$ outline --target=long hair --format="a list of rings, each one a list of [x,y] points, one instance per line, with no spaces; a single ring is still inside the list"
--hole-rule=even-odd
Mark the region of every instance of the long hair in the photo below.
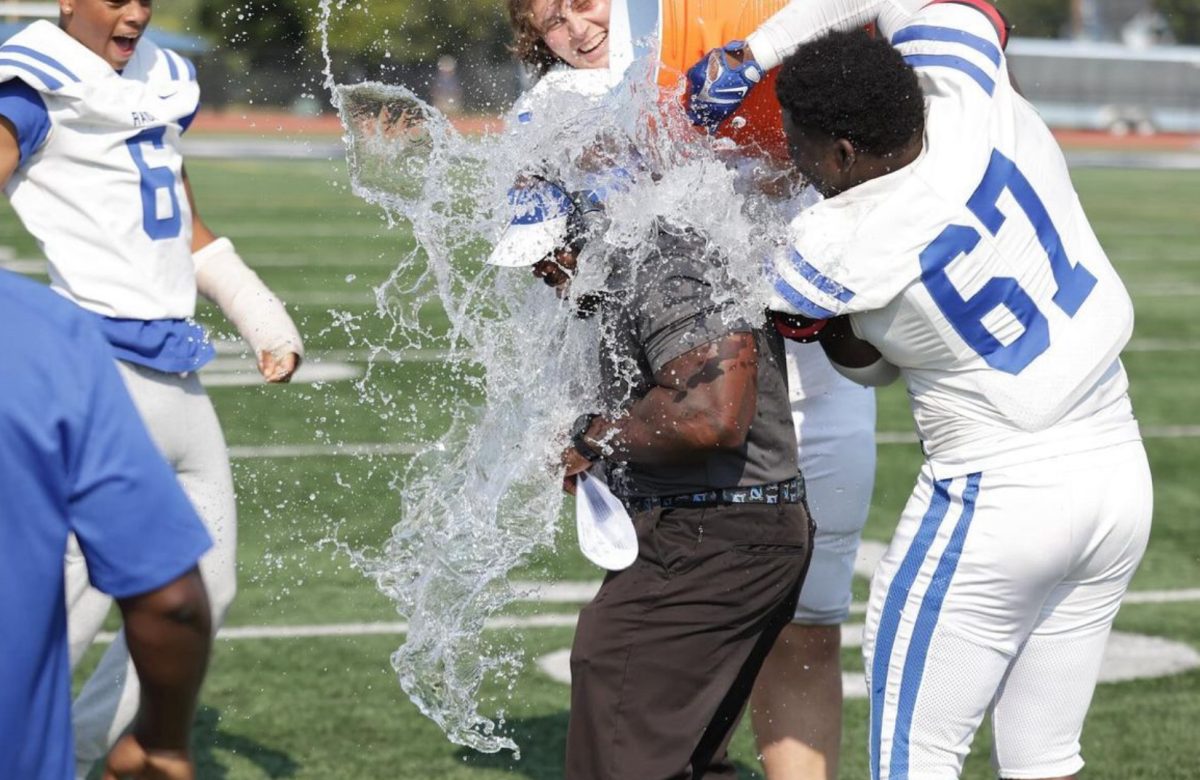
[[[519,60],[533,70],[537,76],[544,75],[548,69],[564,62],[547,47],[542,38],[542,32],[535,21],[532,9],[533,0],[508,0],[508,10],[515,41],[510,49]]]

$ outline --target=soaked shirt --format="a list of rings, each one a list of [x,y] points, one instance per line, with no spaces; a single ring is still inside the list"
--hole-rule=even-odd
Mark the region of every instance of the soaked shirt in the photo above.
[[[777,333],[737,317],[730,311],[736,292],[722,272],[724,259],[705,248],[703,240],[693,234],[673,234],[662,231],[653,252],[630,266],[629,262],[610,278],[610,291],[600,313],[602,329],[600,352],[604,400],[609,414],[619,413],[655,387],[654,377],[665,365],[694,349],[736,333],[753,332],[758,352],[758,392],[756,413],[745,443],[738,450],[718,450],[690,462],[610,464],[609,483],[618,494],[630,497],[674,495],[715,489],[776,483],[797,476],[796,443],[790,414],[783,344]]]

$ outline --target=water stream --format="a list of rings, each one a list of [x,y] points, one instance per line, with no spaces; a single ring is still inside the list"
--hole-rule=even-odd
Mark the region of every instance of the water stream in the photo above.
[[[571,290],[574,297],[604,288],[614,262],[636,268],[651,248],[647,238],[659,227],[697,230],[728,257],[741,293],[732,316],[760,316],[767,293],[756,281],[763,258],[782,232],[786,212],[778,203],[742,186],[755,171],[728,165],[729,152],[720,142],[695,135],[679,111],[650,87],[636,63],[623,84],[600,98],[563,91],[544,96],[538,110],[544,119],[478,137],[462,137],[448,120],[402,85],[373,82],[336,84],[326,39],[326,85],[344,124],[346,153],[353,193],[384,210],[390,225],[410,228],[416,243],[376,292],[378,309],[392,324],[384,352],[435,346],[451,349],[453,370],[445,386],[432,388],[451,418],[450,430],[413,461],[400,483],[400,511],[386,545],[371,554],[352,552],[352,558],[410,625],[403,644],[390,657],[400,683],[409,698],[456,743],[486,752],[518,748],[504,729],[503,710],[481,712],[481,686],[492,681],[512,690],[524,663],[518,642],[483,633],[484,622],[517,599],[507,577],[537,550],[554,545],[564,498],[553,464],[565,443],[563,435],[578,414],[598,408],[597,328],[523,269],[489,267],[483,261],[512,213],[506,195],[513,183],[529,172],[550,175],[575,190],[617,166],[633,174],[606,200],[607,226],[589,245],[596,259],[582,263]],[[372,393],[370,371],[363,381],[364,399],[380,408],[405,401]],[[342,4],[322,0],[322,31]]]

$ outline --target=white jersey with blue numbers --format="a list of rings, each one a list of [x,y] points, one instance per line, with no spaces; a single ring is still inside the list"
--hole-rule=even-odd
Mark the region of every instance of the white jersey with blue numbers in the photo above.
[[[142,39],[124,71],[116,72],[109,64],[51,23],[40,20],[0,45],[0,82],[19,79],[38,93],[49,120],[49,130],[36,149],[22,149],[22,161],[4,189],[23,223],[36,238],[49,261],[52,287],[87,309],[108,317],[148,320],[190,317],[194,313],[196,289],[191,249],[191,214],[182,183],[180,136],[196,112],[200,96],[193,67],[185,58]]]
[[[997,29],[983,13],[963,5],[944,3],[925,7],[894,30],[882,30],[915,70],[926,95],[926,133],[923,153],[907,167],[850,189],[801,213],[792,224],[793,247],[775,259],[775,307],[819,319],[849,313],[856,334],[874,345],[906,378],[918,431],[938,479],[1055,453],[1081,450],[1139,437],[1126,393],[1128,380],[1117,356],[1131,335],[1133,316],[1130,298],[1094,235],[1070,181],[1065,161],[1048,128],[1011,85]]]

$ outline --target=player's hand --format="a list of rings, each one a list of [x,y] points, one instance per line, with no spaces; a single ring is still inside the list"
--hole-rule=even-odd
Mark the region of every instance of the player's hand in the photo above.
[[[127,734],[119,740],[109,753],[106,760],[102,780],[194,780],[196,772],[187,751],[147,750],[140,743],[134,734]]]
[[[750,89],[762,80],[763,70],[751,56],[745,42],[734,40],[719,49],[714,49],[687,71],[687,90],[688,98],[686,112],[693,123],[712,132],[740,106]]]
[[[819,340],[823,331],[828,323],[829,319],[813,319],[801,316],[775,311],[769,311],[768,316],[774,328],[786,339],[802,343],[809,343]]]
[[[268,350],[264,350],[259,354],[258,367],[265,380],[270,383],[288,383],[300,365],[301,359],[296,353],[290,352],[278,358]]]
[[[577,481],[577,475],[588,470],[593,464],[572,446],[568,446],[563,452],[560,459],[561,464],[564,470],[563,483],[563,490],[572,496],[576,495]]]

